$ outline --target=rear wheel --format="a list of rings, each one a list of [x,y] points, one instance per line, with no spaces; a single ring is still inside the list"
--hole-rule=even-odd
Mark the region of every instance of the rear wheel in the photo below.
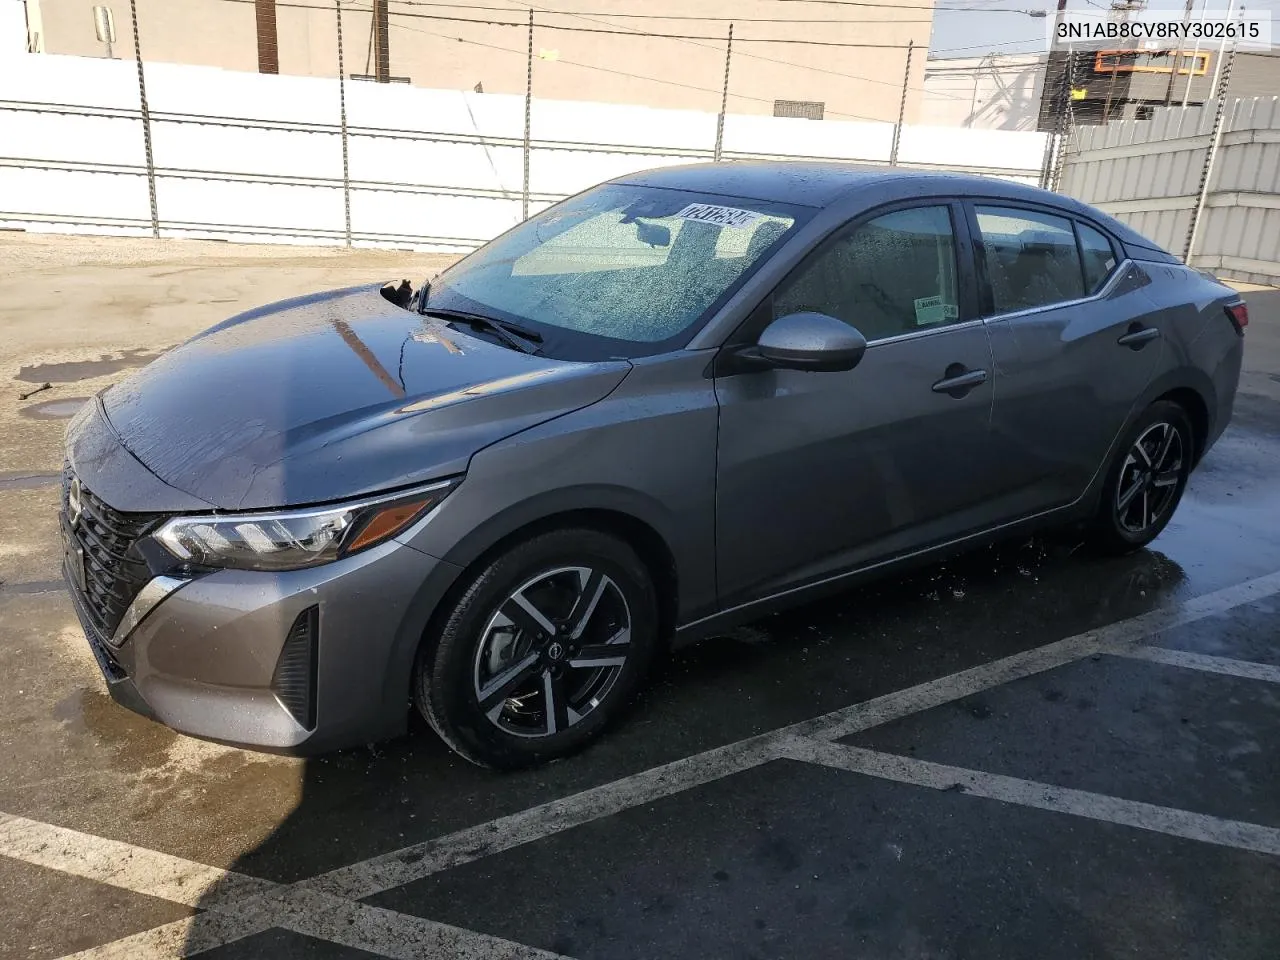
[[[652,580],[643,564],[626,542],[592,529],[566,529],[546,533],[517,545],[485,565],[470,581],[433,644],[425,644],[415,669],[415,699],[425,717],[455,751],[479,764],[509,769],[569,755],[595,738],[630,702],[648,671],[657,643],[658,615]]]
[[[1171,518],[1181,498],[1191,471],[1194,452],[1194,434],[1190,421],[1182,407],[1170,401],[1159,401],[1147,409],[1130,430],[1119,447],[1107,475],[1098,509],[1090,529],[1089,543],[1100,552],[1115,555],[1132,552],[1147,545],[1161,533]]]

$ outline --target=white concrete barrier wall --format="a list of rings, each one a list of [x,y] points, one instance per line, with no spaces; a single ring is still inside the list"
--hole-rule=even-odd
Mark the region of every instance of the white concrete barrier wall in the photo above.
[[[338,82],[320,78],[263,75],[176,64],[147,63],[146,70],[161,235],[307,243],[339,243],[346,237]],[[351,226],[355,243],[449,250],[472,248],[515,224],[522,217],[524,106],[523,97],[349,81],[346,85]],[[0,220],[29,230],[150,234],[150,213],[136,71],[133,61],[23,53],[0,56]],[[531,110],[530,211],[601,181],[641,169],[709,159],[715,144],[715,114],[599,103],[535,100]],[[723,148],[726,159],[761,157],[825,158],[883,164],[890,160],[893,124],[727,115]],[[1035,183],[1045,148],[1043,133],[906,126],[899,141],[900,164],[971,170]]]

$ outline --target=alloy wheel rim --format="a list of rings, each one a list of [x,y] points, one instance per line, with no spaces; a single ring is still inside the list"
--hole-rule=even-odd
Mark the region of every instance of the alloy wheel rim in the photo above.
[[[1127,533],[1139,536],[1164,519],[1175,499],[1183,468],[1184,453],[1182,435],[1172,423],[1160,422],[1148,427],[1135,442],[1124,461],[1115,493],[1114,507],[1118,526]]]
[[[532,739],[563,733],[596,710],[616,683],[630,654],[632,620],[624,593],[609,576],[597,568],[585,566],[563,566],[536,575],[511,592],[487,621],[476,649],[473,670],[474,692],[478,705],[490,722],[508,734]]]

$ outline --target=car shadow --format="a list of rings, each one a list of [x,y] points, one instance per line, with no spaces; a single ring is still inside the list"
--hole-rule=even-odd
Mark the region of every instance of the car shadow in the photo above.
[[[1180,592],[1186,577],[1180,565],[1154,549],[1111,560],[1090,557],[1068,538],[1034,538],[990,547],[901,577],[867,585],[759,621],[670,654],[626,719],[596,744],[573,758],[522,772],[502,774],[477,767],[453,755],[415,715],[407,737],[305,761],[298,804],[263,841],[231,863],[232,872],[287,884],[475,825],[715,747],[1151,610]],[[284,930],[266,931],[211,949],[226,938],[218,908],[233,894],[229,883],[211,889],[202,899],[183,949],[210,957],[356,956],[348,950]]]

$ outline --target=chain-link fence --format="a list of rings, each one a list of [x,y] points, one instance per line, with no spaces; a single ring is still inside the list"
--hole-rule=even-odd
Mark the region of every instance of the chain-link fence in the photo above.
[[[5,131],[0,183],[9,182],[0,219],[42,228],[468,250],[547,205],[599,181],[643,168],[704,160],[797,158],[972,171],[1040,183],[1046,179],[1046,135],[1030,132],[916,126],[930,18],[925,4],[904,0],[892,16],[870,4],[871,15],[797,19],[761,16],[749,5],[708,3],[695,13],[562,12],[534,7],[386,0],[201,0],[178,7],[156,0],[117,1],[63,30],[46,10],[45,53],[13,57],[0,71],[0,121]]]

